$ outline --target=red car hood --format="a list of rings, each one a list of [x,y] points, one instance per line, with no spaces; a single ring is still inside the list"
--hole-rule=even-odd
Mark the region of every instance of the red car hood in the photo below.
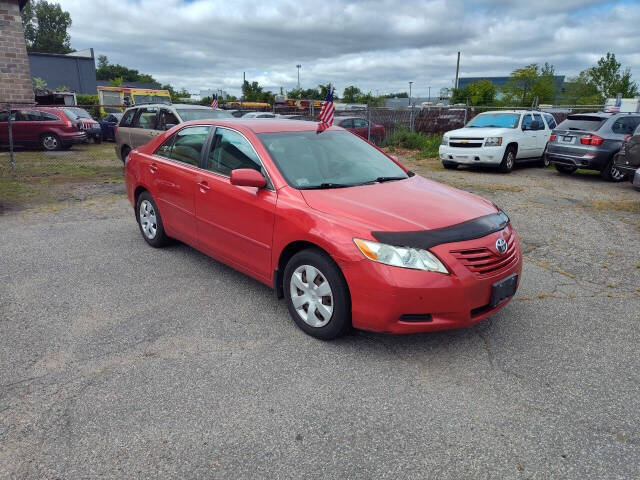
[[[318,190],[300,190],[308,206],[321,212],[353,221],[378,231],[409,231],[433,229],[449,226],[496,212],[495,207],[489,202],[474,195],[416,175],[405,180],[346,188]]]

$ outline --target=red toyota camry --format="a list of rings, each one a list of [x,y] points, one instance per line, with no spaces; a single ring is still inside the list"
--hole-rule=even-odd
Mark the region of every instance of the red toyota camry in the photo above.
[[[280,299],[284,298],[294,322],[308,334],[324,339],[335,338],[351,327],[388,333],[412,333],[464,327],[484,319],[506,305],[518,288],[522,265],[519,242],[506,214],[489,201],[416,175],[368,142],[336,126],[318,133],[316,123],[290,120],[221,119],[182,123],[132,152],[125,167],[127,192],[144,240],[153,247],[162,247],[173,237],[272,287]]]

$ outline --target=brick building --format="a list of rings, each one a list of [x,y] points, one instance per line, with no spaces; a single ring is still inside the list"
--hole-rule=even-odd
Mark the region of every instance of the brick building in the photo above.
[[[30,71],[29,61],[27,54],[23,28],[20,12],[27,0],[0,0],[0,104],[8,102],[15,103],[34,103],[34,96]]]

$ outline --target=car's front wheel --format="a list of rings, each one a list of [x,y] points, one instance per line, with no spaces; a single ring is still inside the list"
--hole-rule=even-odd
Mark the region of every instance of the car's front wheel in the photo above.
[[[130,147],[124,146],[121,151],[121,156],[123,163],[127,164],[128,157],[131,151]]]
[[[161,217],[156,204],[153,198],[149,192],[145,191],[138,198],[136,206],[136,215],[140,230],[143,237],[146,242],[153,247],[158,248],[165,246],[169,243],[169,239],[165,233]]]
[[[516,158],[516,149],[512,146],[510,146],[505,150],[502,161],[498,168],[500,172],[505,173],[510,173],[514,166]]]
[[[447,169],[457,169],[458,165],[457,163],[453,162],[443,161],[442,163],[444,168]]]
[[[308,249],[299,252],[292,257],[285,268],[284,277],[284,291],[289,311],[295,323],[308,334],[320,339],[327,340],[335,338],[345,333],[351,327],[351,310],[349,290],[346,282],[339,268],[331,258],[320,250]]]

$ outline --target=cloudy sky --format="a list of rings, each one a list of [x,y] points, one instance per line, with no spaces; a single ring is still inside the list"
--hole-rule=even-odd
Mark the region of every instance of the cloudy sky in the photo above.
[[[301,64],[301,87],[308,88],[331,81],[340,93],[345,86],[355,85],[366,91],[384,93],[408,90],[408,81],[413,81],[413,95],[426,96],[429,85],[433,95],[442,87],[451,87],[455,76],[456,51],[461,50],[461,76],[507,75],[514,69],[530,63],[551,62],[558,73],[570,76],[591,65],[607,51],[613,51],[623,64],[630,67],[636,81],[640,81],[640,1],[554,0],[481,0],[473,1],[451,0],[264,0],[162,0],[58,0],[72,16],[71,43],[75,49],[94,47],[96,55],[105,54],[110,60],[152,75],[157,79],[196,93],[202,88],[222,88],[233,94],[238,94],[244,70],[249,81],[256,80],[269,90],[290,89],[296,86],[296,64]]]

